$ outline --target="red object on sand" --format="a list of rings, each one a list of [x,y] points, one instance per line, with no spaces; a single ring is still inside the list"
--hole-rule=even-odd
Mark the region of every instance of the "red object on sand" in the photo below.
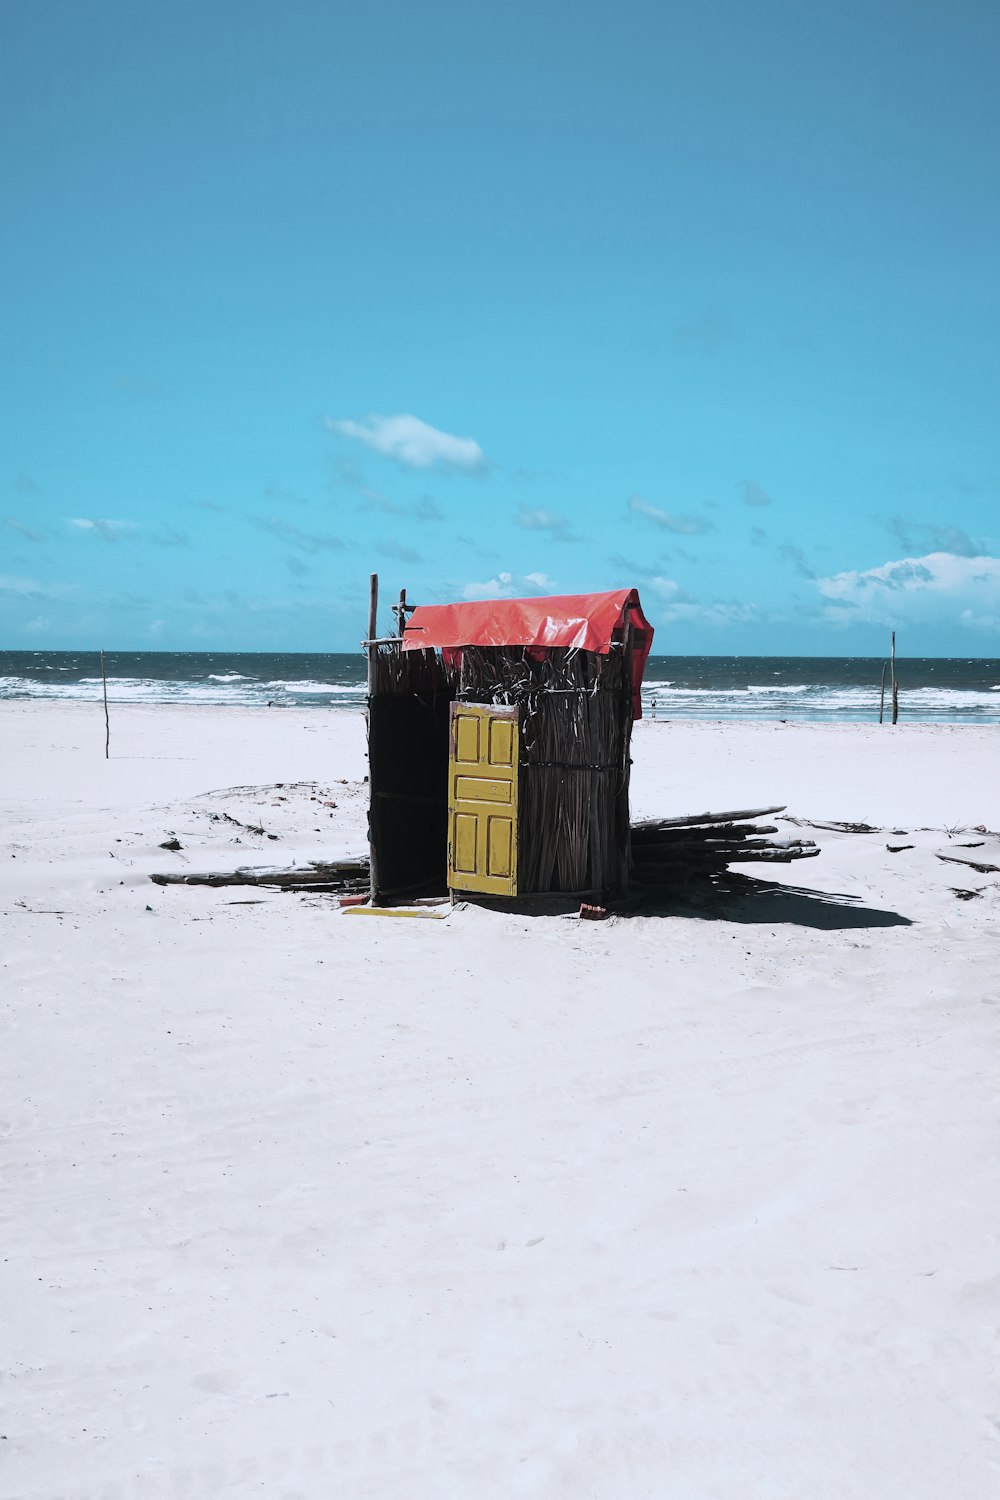
[[[607,908],[603,906],[584,902],[580,904],[579,915],[580,919],[594,921],[598,921],[607,919],[608,913]]]
[[[556,647],[573,648],[608,654],[613,643],[623,639],[627,615],[633,627],[633,716],[641,718],[640,690],[645,664],[652,645],[653,629],[643,614],[637,589],[624,589],[603,593],[518,599],[501,599],[416,607],[406,624],[402,642],[403,650],[434,648],[457,652],[466,646],[520,646],[542,650]]]

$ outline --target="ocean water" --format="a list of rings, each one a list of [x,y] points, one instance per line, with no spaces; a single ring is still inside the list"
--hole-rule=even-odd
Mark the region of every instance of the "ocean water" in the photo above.
[[[877,722],[883,660],[858,658],[654,656],[649,659],[643,691],[644,713],[654,718]],[[106,655],[109,701],[120,703],[163,703],[361,709],[365,699],[366,669],[363,654],[132,653],[113,652]],[[897,664],[902,721],[1000,724],[1000,658],[936,659],[900,659]],[[0,652],[0,699],[99,700],[102,692],[99,655],[81,652]]]

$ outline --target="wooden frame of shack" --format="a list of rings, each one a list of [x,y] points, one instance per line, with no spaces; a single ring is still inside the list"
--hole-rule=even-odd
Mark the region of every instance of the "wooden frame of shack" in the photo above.
[[[635,589],[582,595],[413,607],[400,595],[395,636],[377,637],[377,576],[373,574],[368,637],[369,828],[372,902],[443,892],[512,898],[550,893],[607,896],[628,888],[631,860],[629,804],[630,743],[633,719],[641,717],[641,682],[653,635]]]

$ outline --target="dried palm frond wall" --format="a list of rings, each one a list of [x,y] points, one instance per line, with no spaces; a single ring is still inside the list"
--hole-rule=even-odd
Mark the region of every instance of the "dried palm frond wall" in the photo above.
[[[521,757],[519,776],[518,884],[519,893],[614,891],[626,888],[629,876],[629,783],[632,716],[631,653],[627,643],[605,654],[555,647],[542,654],[522,647],[493,648],[465,647],[455,696],[464,701],[513,705],[520,707]]]
[[[414,694],[428,700],[440,695],[450,699],[454,697],[454,675],[446,671],[439,653],[432,649],[401,651],[398,641],[383,641],[373,648],[374,676],[371,695],[394,697]]]

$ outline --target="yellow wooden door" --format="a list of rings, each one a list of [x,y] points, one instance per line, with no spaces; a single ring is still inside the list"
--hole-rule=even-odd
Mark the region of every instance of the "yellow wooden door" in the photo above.
[[[448,881],[449,888],[499,895],[517,895],[517,817],[519,732],[517,708],[457,703],[451,705],[449,796]]]

